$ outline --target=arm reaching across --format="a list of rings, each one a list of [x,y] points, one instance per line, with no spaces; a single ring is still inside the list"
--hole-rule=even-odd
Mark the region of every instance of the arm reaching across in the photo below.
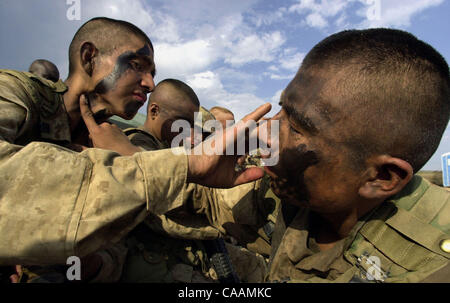
[[[39,134],[39,108],[31,98],[21,88],[21,82],[15,78],[0,73],[0,157],[0,174],[2,178],[0,184],[0,264],[31,264],[35,265],[54,264],[65,264],[68,256],[84,256],[103,247],[107,243],[118,240],[146,217],[149,211],[162,214],[183,204],[183,194],[187,171],[187,157],[175,155],[169,151],[139,153],[131,157],[121,157],[115,152],[93,148],[77,153],[59,145],[43,142]]]

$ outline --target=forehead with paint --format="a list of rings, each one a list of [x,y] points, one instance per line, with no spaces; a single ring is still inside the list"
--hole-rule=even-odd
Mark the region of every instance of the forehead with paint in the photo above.
[[[348,119],[353,106],[340,96],[342,90],[339,78],[348,77],[347,70],[332,67],[325,69],[318,67],[311,67],[307,69],[300,69],[297,75],[289,84],[280,98],[280,102],[284,111],[293,127],[299,130],[310,136],[321,137],[328,140],[333,137],[337,140],[341,139],[350,129],[351,124],[356,120]]]

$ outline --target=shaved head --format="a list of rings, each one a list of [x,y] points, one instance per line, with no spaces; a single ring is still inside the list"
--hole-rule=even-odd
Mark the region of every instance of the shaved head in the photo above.
[[[58,81],[60,76],[59,71],[55,64],[47,60],[43,59],[40,59],[33,61],[29,68],[29,72],[30,72],[36,75],[52,81],[57,82]]]
[[[119,46],[128,44],[132,36],[150,45],[153,52],[153,46],[149,38],[144,32],[134,25],[128,22],[104,17],[98,17],[90,20],[81,26],[74,36],[69,48],[69,76],[75,72],[76,64],[79,60],[81,47],[85,41],[93,43],[98,50],[100,56],[105,55],[111,55]]]
[[[294,79],[286,89],[284,99],[287,107],[295,108],[295,100],[314,101],[315,112],[331,125],[340,129],[340,139],[349,149],[355,163],[362,164],[370,155],[385,154],[403,159],[410,163],[416,173],[426,163],[436,150],[449,120],[450,110],[450,82],[448,65],[441,55],[429,45],[410,34],[402,31],[389,29],[370,29],[345,31],[326,38],[312,49],[305,58],[299,71]],[[307,127],[308,121],[304,118],[303,122]],[[314,125],[309,125],[312,130]]]
[[[149,101],[149,105],[153,102],[164,107],[164,108],[172,110],[179,110],[184,104],[189,103],[199,108],[200,104],[198,98],[194,91],[188,85],[183,82],[179,80],[173,79],[165,79],[158,84],[150,96]]]
[[[216,120],[220,121],[224,129],[225,127],[226,129],[226,121],[232,121],[233,124],[235,119],[234,116],[234,114],[229,110],[223,107],[217,106],[210,108],[211,115],[212,113],[216,119]]]
[[[147,118],[143,127],[159,140],[170,144],[173,138],[180,133],[171,129],[173,123],[178,120],[183,120],[188,122],[192,128],[194,124],[194,113],[199,111],[199,100],[193,89],[183,82],[175,79],[166,79],[157,84],[150,96],[147,109]]]

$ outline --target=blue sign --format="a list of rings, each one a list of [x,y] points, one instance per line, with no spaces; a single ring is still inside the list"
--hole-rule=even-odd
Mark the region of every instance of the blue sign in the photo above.
[[[446,187],[450,187],[450,153],[446,153],[442,155],[442,164],[443,182],[443,186]]]

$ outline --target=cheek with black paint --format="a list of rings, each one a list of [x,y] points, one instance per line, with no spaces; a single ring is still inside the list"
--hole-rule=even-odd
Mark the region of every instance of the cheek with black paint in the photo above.
[[[118,80],[131,68],[130,62],[135,59],[139,56],[151,56],[151,50],[147,43],[145,46],[135,52],[129,51],[123,53],[117,58],[116,63],[112,72],[107,76],[100,81],[96,86],[93,93],[103,94],[115,88]]]
[[[272,179],[271,185],[273,190],[279,197],[299,202],[301,201],[309,201],[309,194],[304,181],[304,173],[308,167],[315,165],[320,161],[319,153],[313,150],[309,150],[305,144],[301,144],[293,148],[289,148],[283,151],[283,153],[280,157],[280,168],[283,172],[282,176]]]
[[[99,94],[104,94],[109,91],[113,90],[116,86],[117,82],[123,75],[126,72],[131,68],[130,61],[137,57],[136,53],[128,51],[122,54],[117,58],[116,63],[112,72],[107,76],[100,81],[96,86],[93,92]]]
[[[137,113],[139,109],[142,105],[141,103],[137,102],[130,102],[125,105],[124,113],[128,118],[132,118]]]

